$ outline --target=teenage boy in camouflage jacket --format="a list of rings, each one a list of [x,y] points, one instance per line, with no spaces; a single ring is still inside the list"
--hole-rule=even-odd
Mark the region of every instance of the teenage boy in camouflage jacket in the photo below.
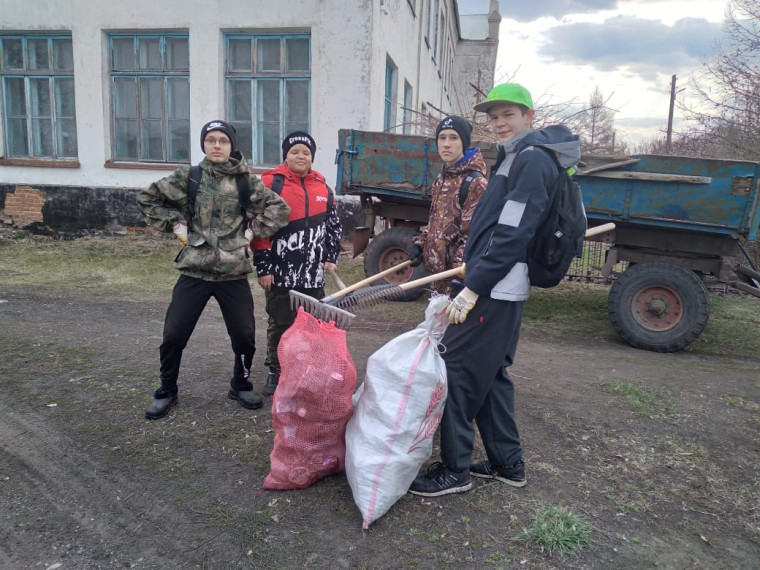
[[[444,163],[441,172],[436,178],[431,189],[432,204],[428,224],[423,228],[421,233],[413,238],[413,247],[408,258],[415,260],[414,267],[423,262],[429,272],[438,273],[461,265],[470,224],[475,208],[487,186],[487,166],[479,148],[470,148],[472,127],[464,118],[451,114],[438,123],[436,131],[436,141],[439,155]],[[434,282],[432,287],[440,293],[449,293],[451,279]]]
[[[166,314],[160,354],[161,385],[154,394],[154,400],[146,412],[148,420],[163,417],[177,400],[177,382],[182,353],[209,299],[213,296],[219,304],[231,342],[234,355],[234,371],[228,396],[250,410],[262,407],[262,400],[254,394],[249,375],[255,349],[253,307],[253,301],[247,276],[254,271],[253,256],[248,245],[252,237],[269,237],[288,222],[290,208],[284,200],[264,186],[258,178],[250,174],[245,159],[235,147],[235,128],[222,120],[208,122],[201,130],[200,143],[206,156],[200,163],[201,174],[194,200],[188,200],[189,168],[181,168],[137,194],[138,203],[147,223],[161,231],[175,233],[184,245],[173,264],[181,274],[173,290],[172,299]],[[249,190],[249,203],[244,205],[244,196],[239,196],[237,177],[240,173],[246,177]]]

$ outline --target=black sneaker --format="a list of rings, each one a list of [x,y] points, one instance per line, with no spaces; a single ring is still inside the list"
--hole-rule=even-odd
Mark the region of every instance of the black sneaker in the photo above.
[[[155,398],[145,413],[145,417],[150,420],[159,419],[167,415],[171,406],[175,404],[178,400],[177,394],[171,395],[161,398]]]
[[[495,479],[515,487],[524,487],[527,483],[525,472],[524,464],[522,460],[509,467],[492,465],[488,460],[472,463],[469,470],[471,475],[476,477],[490,479]]]
[[[228,397],[239,402],[245,409],[257,409],[262,407],[263,401],[250,390],[237,390],[231,387],[228,393]]]
[[[409,488],[409,492],[413,494],[428,497],[433,497],[456,493],[460,493],[468,491],[472,488],[472,482],[469,471],[456,472],[452,471],[440,462],[436,462],[429,467],[427,471],[423,474],[418,475]]]
[[[265,396],[272,396],[276,390],[279,381],[280,373],[269,372],[266,379],[266,383],[264,389],[263,387],[262,394]]]

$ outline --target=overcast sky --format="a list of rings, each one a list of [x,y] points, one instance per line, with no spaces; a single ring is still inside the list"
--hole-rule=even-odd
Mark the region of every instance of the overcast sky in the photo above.
[[[666,129],[670,95],[671,75],[677,75],[677,89],[688,88],[678,94],[679,101],[689,97],[688,80],[712,54],[720,37],[728,0],[533,0],[525,2],[500,0],[502,19],[497,66],[497,81],[510,79],[521,83],[531,91],[537,103],[587,102],[592,91],[598,86],[611,107],[617,110],[616,127],[621,138],[635,145],[643,137],[655,136]],[[458,0],[461,13],[488,13],[489,0]],[[676,110],[675,127],[677,131],[680,116]]]

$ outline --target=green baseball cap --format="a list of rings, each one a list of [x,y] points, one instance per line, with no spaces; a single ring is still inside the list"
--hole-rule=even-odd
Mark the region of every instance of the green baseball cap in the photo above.
[[[523,105],[529,109],[533,108],[532,98],[528,90],[522,86],[516,83],[506,83],[497,85],[491,89],[487,96],[486,100],[479,103],[474,106],[474,110],[482,112],[487,112],[494,105],[507,103]]]

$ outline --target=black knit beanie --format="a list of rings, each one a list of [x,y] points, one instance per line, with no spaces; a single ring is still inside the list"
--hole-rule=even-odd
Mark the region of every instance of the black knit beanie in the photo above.
[[[456,131],[462,141],[463,151],[465,151],[470,147],[472,127],[470,123],[460,116],[451,115],[444,118],[438,125],[436,129],[436,140],[441,130],[450,129]]]
[[[290,148],[297,144],[302,144],[308,147],[311,153],[312,159],[313,161],[316,151],[316,144],[313,138],[307,133],[303,131],[296,131],[287,135],[282,142],[283,159],[284,161]]]
[[[207,134],[213,131],[220,131],[227,135],[231,143],[231,152],[236,151],[236,137],[235,139],[236,129],[230,124],[221,120],[215,120],[209,122],[203,126],[201,130],[200,140],[201,148],[205,154],[205,149],[204,142]]]

